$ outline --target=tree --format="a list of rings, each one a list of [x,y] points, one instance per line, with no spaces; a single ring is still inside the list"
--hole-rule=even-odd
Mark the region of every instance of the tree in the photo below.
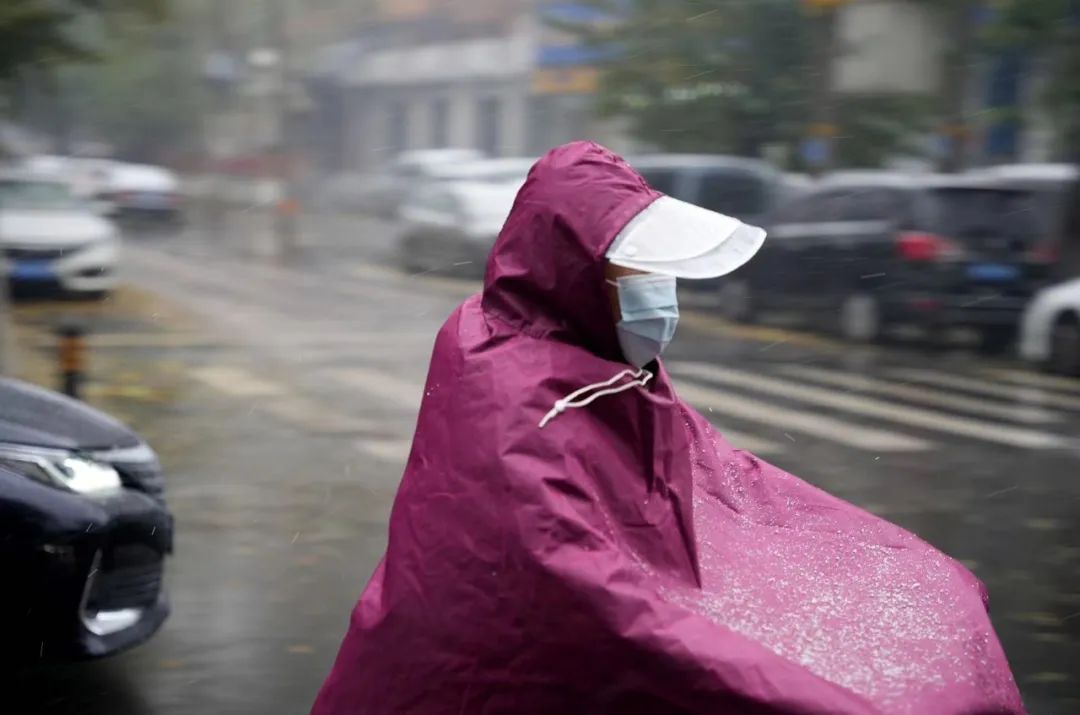
[[[609,14],[613,21],[559,26],[596,46],[612,49],[604,71],[600,99],[601,113],[627,117],[637,138],[666,150],[727,152],[760,157],[768,146],[779,146],[793,155],[813,122],[813,53],[809,10],[801,0],[756,0],[752,3],[724,0],[591,0],[591,6]],[[906,144],[923,122],[926,104],[917,100],[866,96],[835,99],[837,164],[874,165]]]
[[[1042,59],[1048,69],[1048,80],[1044,102],[1056,126],[1062,151],[1072,161],[1080,162],[1080,0],[998,0],[994,22],[988,38],[991,47],[998,48],[1020,49]]]
[[[104,17],[108,16],[117,17],[135,13],[147,17],[160,17],[164,11],[166,0],[4,0],[0,5],[0,81],[10,80],[23,68],[29,65],[88,60],[94,55],[93,49],[79,40],[75,31],[78,21],[88,16]]]

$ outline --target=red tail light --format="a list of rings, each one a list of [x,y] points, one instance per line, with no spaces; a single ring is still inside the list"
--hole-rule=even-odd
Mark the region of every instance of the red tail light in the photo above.
[[[1048,241],[1044,241],[1034,245],[1028,253],[1029,260],[1035,263],[1046,264],[1053,264],[1057,263],[1060,257],[1060,248],[1056,243]]]
[[[897,237],[897,245],[900,256],[905,260],[916,262],[931,262],[956,258],[962,255],[962,250],[953,241],[935,234],[920,232],[901,232]]]

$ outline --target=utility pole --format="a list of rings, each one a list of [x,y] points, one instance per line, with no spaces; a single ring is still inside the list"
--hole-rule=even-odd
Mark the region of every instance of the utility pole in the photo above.
[[[967,167],[972,133],[967,110],[967,104],[971,70],[977,27],[977,3],[972,0],[948,0],[941,9],[945,16],[945,24],[948,46],[945,51],[940,112],[941,121],[939,130],[940,150],[939,170],[943,172],[952,173],[960,172]]]
[[[289,0],[264,0],[267,40],[277,53],[277,80],[274,95],[274,113],[276,117],[276,141],[273,165],[275,169],[278,189],[274,209],[274,232],[279,256],[287,261],[295,259],[299,250],[299,204],[296,194],[296,155],[292,140],[291,101],[292,78],[291,63],[291,41],[289,29]]]
[[[811,119],[804,137],[802,147],[802,156],[812,174],[819,175],[829,171],[835,163],[834,140],[837,133],[835,98],[832,83],[832,73],[836,52],[837,10],[850,0],[804,0],[812,26],[812,74]]]

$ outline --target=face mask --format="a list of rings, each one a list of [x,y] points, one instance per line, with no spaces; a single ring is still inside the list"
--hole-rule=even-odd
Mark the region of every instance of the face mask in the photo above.
[[[657,358],[671,341],[675,332],[679,315],[676,290],[676,280],[673,276],[650,275],[621,276],[616,282],[622,319],[617,324],[617,334],[625,358],[631,365],[640,368]]]

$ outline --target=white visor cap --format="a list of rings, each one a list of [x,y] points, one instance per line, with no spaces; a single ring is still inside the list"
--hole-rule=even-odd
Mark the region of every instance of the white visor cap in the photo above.
[[[743,223],[737,219],[666,196],[661,196],[635,216],[616,237],[606,255],[610,262],[621,267],[689,279],[707,279],[723,276],[739,268],[751,259],[765,242],[766,230]]]

